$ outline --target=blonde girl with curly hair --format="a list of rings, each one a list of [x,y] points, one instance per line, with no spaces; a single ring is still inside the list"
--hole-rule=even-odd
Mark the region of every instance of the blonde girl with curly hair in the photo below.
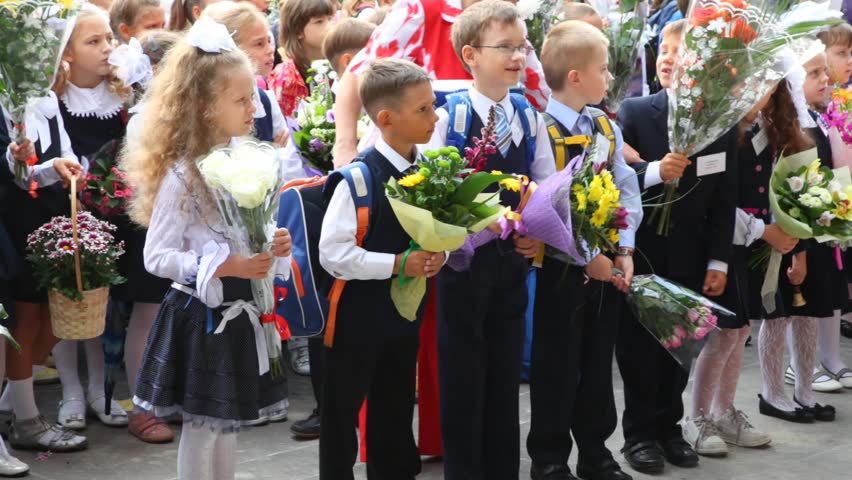
[[[286,402],[286,384],[283,377],[274,378],[260,370],[253,328],[246,310],[229,321],[222,335],[208,330],[210,324],[215,330],[222,321],[225,303],[239,301],[252,302],[249,279],[264,278],[273,267],[277,275],[289,275],[289,258],[278,259],[290,255],[291,241],[286,228],[275,231],[272,251],[247,257],[235,254],[235,247],[196,165],[196,160],[216,146],[234,144],[236,138],[248,135],[253,126],[255,83],[252,65],[222,25],[202,17],[166,55],[149,90],[143,115],[140,146],[122,154],[122,165],[137,190],[129,208],[132,219],[148,228],[144,252],[144,263],[149,272],[174,282],[162,303],[151,331],[136,385],[134,405],[162,418],[182,413],[184,425],[178,451],[177,473],[180,480],[234,479],[236,434],[243,423],[258,419],[260,410],[279,408]]]

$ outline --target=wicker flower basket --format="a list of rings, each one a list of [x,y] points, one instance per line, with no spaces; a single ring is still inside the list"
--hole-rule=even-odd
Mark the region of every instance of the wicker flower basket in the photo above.
[[[76,196],[76,182],[71,180],[71,210],[72,236],[75,248],[74,253],[75,268],[77,288],[83,295],[83,300],[79,301],[72,300],[58,291],[53,289],[48,292],[49,307],[53,334],[60,339],[88,339],[100,336],[104,332],[109,290],[108,286],[90,290],[83,290],[79,251],[80,245],[78,237]]]

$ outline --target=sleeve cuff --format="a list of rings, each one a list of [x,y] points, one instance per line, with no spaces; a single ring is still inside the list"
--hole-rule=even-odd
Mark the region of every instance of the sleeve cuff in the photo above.
[[[660,161],[653,161],[647,163],[646,170],[644,177],[644,185],[646,189],[654,186],[663,183],[660,173]]]
[[[221,305],[223,301],[223,294],[222,283],[220,279],[215,277],[216,270],[226,261],[230,254],[230,249],[228,245],[224,243],[218,243],[212,240],[204,245],[201,256],[198,261],[198,271],[195,281],[198,294],[204,304],[210,307],[217,307]]]
[[[728,271],[728,263],[712,259],[708,261],[707,270],[713,270],[721,272],[727,275]]]
[[[274,258],[274,267],[275,277],[286,281],[290,278],[292,269],[291,267],[292,263],[292,256],[288,255],[290,256]]]
[[[390,278],[397,272],[394,272],[395,255],[393,254],[372,252],[366,252],[364,265],[367,269],[376,273],[376,278]]]
[[[635,231],[631,229],[629,230],[619,230],[619,240],[618,245],[622,247],[635,248]]]

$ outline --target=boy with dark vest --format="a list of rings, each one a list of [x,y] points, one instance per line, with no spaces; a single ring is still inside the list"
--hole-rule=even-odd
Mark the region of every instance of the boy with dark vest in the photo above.
[[[519,385],[525,313],[528,299],[526,283],[529,260],[538,249],[539,241],[516,235],[505,240],[493,240],[476,249],[469,268],[459,272],[445,268],[438,277],[437,286],[439,378],[445,478],[451,480],[518,479],[520,452],[519,409]],[[453,48],[474,78],[473,85],[468,91],[447,96],[448,106],[438,110],[439,118],[430,148],[451,144],[461,148],[471,146],[493,110],[496,120],[497,152],[488,156],[484,169],[527,175],[540,182],[555,171],[544,122],[522,95],[510,95],[509,89],[519,83],[528,51],[523,24],[512,2],[485,0],[468,8],[457,18],[452,30]],[[520,199],[517,193],[504,191],[501,196],[501,204],[515,207]]]
[[[384,184],[391,178],[401,179],[417,159],[416,144],[425,143],[432,135],[437,117],[433,109],[434,96],[428,76],[423,69],[406,60],[388,59],[375,62],[362,78],[360,94],[369,115],[383,134],[374,147],[363,151],[356,160],[367,167],[353,165],[348,176],[333,171],[326,184],[326,192],[332,192],[324,220],[319,244],[321,265],[341,284],[335,322],[326,327],[326,376],[323,388],[324,405],[321,411],[320,478],[324,480],[352,479],[358,444],[355,431],[360,407],[366,396],[368,400],[368,440],[370,452],[367,468],[370,478],[412,480],[420,471],[420,459],[412,430],[415,395],[415,372],[420,320],[410,322],[399,314],[390,296],[391,284],[397,274],[433,277],[443,265],[445,254],[414,250],[403,260],[411,239],[401,227],[384,193]],[[366,232],[359,227],[363,209],[356,210],[354,197],[373,192]]]
[[[569,160],[585,152],[592,156],[590,160],[610,170],[620,191],[620,201],[628,211],[627,226],[620,230],[615,260],[597,251],[588,252],[588,262],[571,261],[564,253],[548,248],[537,280],[530,388],[532,413],[527,448],[532,460],[531,477],[535,480],[575,480],[567,464],[573,446],[572,433],[579,450],[577,472],[581,478],[595,480],[629,480],[604,444],[618,423],[614,401],[611,369],[621,294],[610,283],[626,292],[632,278],[635,235],[643,216],[641,198],[635,172],[625,163],[622,152],[623,142],[620,130],[602,111],[586,106],[600,103],[605,96],[611,76],[608,70],[608,40],[598,29],[585,22],[573,20],[561,23],[548,33],[542,51],[546,79],[553,92],[544,116],[553,145],[557,169],[562,169]]]

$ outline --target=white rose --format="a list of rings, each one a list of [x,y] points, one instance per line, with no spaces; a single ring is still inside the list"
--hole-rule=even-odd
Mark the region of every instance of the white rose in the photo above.
[[[842,186],[839,182],[835,180],[831,180],[828,184],[828,188],[829,192],[833,194],[841,192],[842,188]]]
[[[797,193],[803,189],[804,185],[804,180],[802,176],[794,176],[786,179],[786,180],[792,192]]]
[[[818,208],[822,207],[822,202],[817,198],[810,194],[806,193],[799,196],[798,200],[805,206],[809,208]]]
[[[272,189],[277,185],[279,170],[278,163],[276,159],[274,151],[253,145],[242,145],[233,152],[233,156],[237,164],[241,166],[244,173],[256,179],[260,186],[264,191],[268,191]]]
[[[234,199],[241,208],[252,209],[257,207],[262,204],[266,197],[267,192],[254,176],[243,174],[230,179],[228,186],[228,190]]]
[[[812,187],[808,189],[808,193],[819,199],[822,203],[826,204],[830,204],[832,201],[832,197],[828,190],[824,188],[818,187]]]
[[[230,160],[227,154],[221,151],[216,151],[201,160],[198,165],[199,170],[208,186],[213,189],[217,189],[222,187],[222,178],[226,178],[221,175],[223,168]]]

